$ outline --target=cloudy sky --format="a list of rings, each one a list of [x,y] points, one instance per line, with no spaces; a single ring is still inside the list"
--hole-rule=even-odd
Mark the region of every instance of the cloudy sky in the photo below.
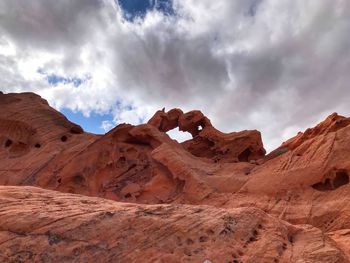
[[[157,109],[179,107],[185,110],[200,109],[209,117],[217,128],[226,132],[247,129],[261,130],[266,148],[270,150],[299,131],[315,124],[334,111],[350,116],[350,1],[346,0],[175,0],[29,0],[0,0],[0,91],[7,92],[33,91],[47,99],[50,104],[89,131],[101,133],[122,122],[137,124],[146,121]]]

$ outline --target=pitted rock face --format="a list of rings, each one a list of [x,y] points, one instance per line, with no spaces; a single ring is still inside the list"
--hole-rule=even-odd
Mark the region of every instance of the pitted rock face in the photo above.
[[[66,157],[71,157],[101,136],[84,133],[81,127],[71,122],[62,114],[50,107],[47,102],[39,96],[33,93],[11,93],[9,94],[0,94],[0,184],[10,184],[14,185],[25,184],[39,184],[37,174],[41,171],[47,170],[53,160],[60,158],[65,151],[70,154]],[[60,160],[60,167],[67,160]]]
[[[123,263],[154,262],[306,262],[314,263],[346,262],[346,255],[319,229],[304,225],[293,226],[282,220],[270,216],[261,210],[252,207],[224,209],[206,206],[172,205],[151,205],[123,204],[102,199],[62,193],[31,187],[0,187],[0,202],[2,213],[0,213],[1,228],[0,243],[0,262],[119,262]]]

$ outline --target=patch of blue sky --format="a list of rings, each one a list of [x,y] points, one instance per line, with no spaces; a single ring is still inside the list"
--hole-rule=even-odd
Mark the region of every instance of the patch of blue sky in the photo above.
[[[138,118],[139,124],[141,124],[146,123],[146,119],[141,117]]]
[[[78,78],[64,78],[64,77],[53,74],[51,75],[47,75],[46,77],[49,84],[54,85],[55,85],[59,83],[67,84],[72,83],[76,87],[80,86],[83,81],[82,79]]]
[[[165,14],[166,15],[174,15],[175,13],[173,8],[173,4],[172,0],[115,0],[120,7],[123,11],[124,15],[124,18],[129,21],[134,21],[136,17],[137,18],[144,18],[146,15],[148,11],[156,10]]]
[[[82,83],[91,78],[90,76],[84,76],[84,78],[72,77],[68,77],[62,76],[55,74],[49,74],[44,71],[41,69],[39,69],[38,72],[39,73],[44,76],[45,80],[46,79],[49,84],[54,86],[60,83],[64,84],[68,84],[72,83],[75,87],[79,87]]]
[[[76,112],[66,108],[60,110],[62,114],[64,114],[70,121],[79,125],[84,129],[84,131],[97,134],[103,134],[106,132],[102,127],[102,122],[107,121],[111,123],[113,123],[113,115],[109,113],[105,114],[100,114],[92,112],[89,117],[84,116],[81,112],[77,111]]]

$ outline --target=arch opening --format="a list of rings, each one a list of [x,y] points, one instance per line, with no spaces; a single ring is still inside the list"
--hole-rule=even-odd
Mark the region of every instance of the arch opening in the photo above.
[[[172,139],[175,140],[180,143],[185,141],[193,139],[193,138],[191,134],[192,133],[180,131],[178,127],[173,129],[165,133]]]

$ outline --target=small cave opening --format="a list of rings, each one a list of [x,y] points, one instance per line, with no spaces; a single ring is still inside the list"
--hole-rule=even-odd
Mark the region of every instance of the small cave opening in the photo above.
[[[5,148],[9,148],[13,143],[13,141],[9,139],[7,139],[5,143]]]
[[[251,151],[248,147],[247,149],[246,149],[238,155],[238,160],[241,162],[248,162],[249,160],[249,158],[252,152]]]
[[[83,129],[79,126],[74,126],[70,128],[70,133],[75,134],[80,134],[84,133]]]
[[[315,190],[322,191],[327,191],[332,190],[332,187],[331,182],[329,178],[327,178],[324,182],[320,182],[313,185],[312,186]]]
[[[336,171],[335,171],[332,177],[333,178],[327,178],[324,182],[320,182],[312,185],[312,188],[319,191],[327,191],[334,190],[344,185],[349,184],[350,181],[348,172],[345,170],[338,170]]]
[[[333,181],[333,187],[336,189],[340,187],[349,183],[349,176],[346,170],[340,170],[336,172],[336,175]]]
[[[37,143],[33,146],[36,148],[41,148],[41,144],[39,143]]]
[[[85,183],[85,179],[83,175],[79,173],[77,173],[72,177],[72,181],[76,184],[84,185],[83,184]]]
[[[68,139],[66,135],[63,135],[61,138],[62,143],[63,142],[66,142]]]

